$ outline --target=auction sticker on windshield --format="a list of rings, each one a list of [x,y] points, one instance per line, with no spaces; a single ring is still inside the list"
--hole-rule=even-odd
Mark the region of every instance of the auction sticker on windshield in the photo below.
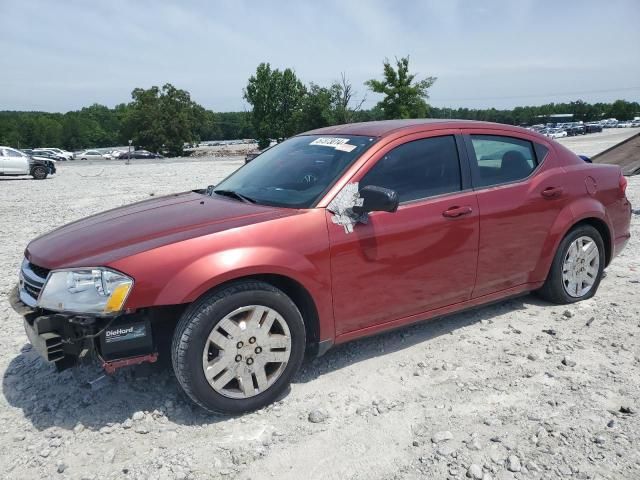
[[[346,144],[349,142],[349,138],[330,137],[323,137],[313,140],[309,145],[325,146],[330,147],[337,148],[337,146]]]
[[[357,148],[357,146],[356,145],[346,144],[342,144],[340,145],[336,145],[335,148],[337,150],[345,152],[350,152]]]

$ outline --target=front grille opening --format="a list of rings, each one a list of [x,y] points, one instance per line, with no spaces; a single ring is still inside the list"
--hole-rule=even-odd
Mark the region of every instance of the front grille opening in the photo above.
[[[44,279],[46,279],[50,271],[51,270],[39,266],[29,262],[28,266],[35,274]]]
[[[40,293],[41,289],[33,286],[29,284],[25,283],[24,286],[25,291],[31,296],[35,299],[37,299]]]

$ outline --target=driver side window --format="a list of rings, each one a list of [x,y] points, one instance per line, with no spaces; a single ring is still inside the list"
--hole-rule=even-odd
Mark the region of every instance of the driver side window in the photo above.
[[[22,157],[23,155],[22,153],[12,149],[7,148],[5,149],[4,150],[4,156],[9,157]]]
[[[360,181],[359,188],[370,185],[388,188],[397,192],[401,203],[459,191],[461,190],[461,180],[460,165],[456,143],[453,134],[448,136],[434,137],[408,142],[393,149],[383,156]]]

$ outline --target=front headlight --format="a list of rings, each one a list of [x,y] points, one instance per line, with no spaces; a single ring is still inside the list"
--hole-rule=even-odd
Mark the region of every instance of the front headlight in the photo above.
[[[51,271],[38,300],[38,306],[48,310],[103,315],[112,315],[121,311],[133,285],[133,279],[121,273],[102,268],[90,268],[85,269]]]

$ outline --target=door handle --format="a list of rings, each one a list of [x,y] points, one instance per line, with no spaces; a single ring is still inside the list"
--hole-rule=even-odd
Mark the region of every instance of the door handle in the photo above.
[[[473,212],[472,208],[468,206],[460,207],[455,206],[449,208],[442,213],[443,216],[449,218],[456,218],[461,216],[470,214]]]
[[[549,199],[553,199],[558,197],[562,195],[563,191],[564,190],[560,187],[548,187],[541,191],[541,195],[545,198]]]

